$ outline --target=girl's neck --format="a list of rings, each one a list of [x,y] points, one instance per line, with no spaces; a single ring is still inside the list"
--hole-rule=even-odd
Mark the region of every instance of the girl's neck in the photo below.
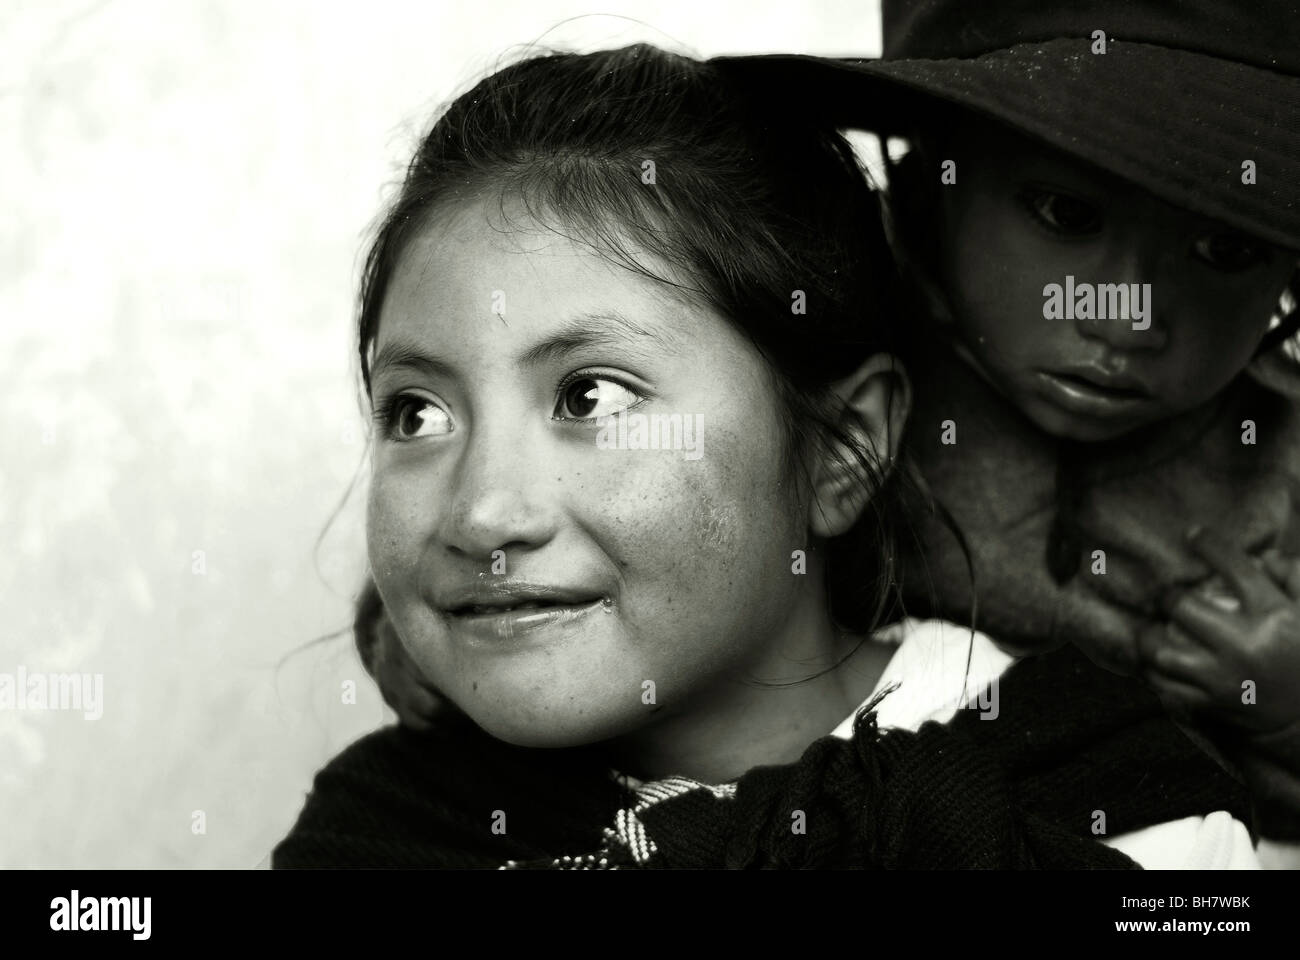
[[[870,696],[895,648],[868,637],[848,636],[837,631],[822,614],[823,624],[796,615],[784,633],[788,644],[774,647],[781,653],[756,666],[748,678],[725,679],[693,698],[697,705],[688,713],[671,715],[612,744],[612,762],[621,771],[645,780],[679,775],[709,783],[731,782],[753,767],[795,762],[813,741],[827,735]],[[843,663],[829,670],[832,664],[847,656]],[[802,621],[806,626],[800,635],[798,624]]]

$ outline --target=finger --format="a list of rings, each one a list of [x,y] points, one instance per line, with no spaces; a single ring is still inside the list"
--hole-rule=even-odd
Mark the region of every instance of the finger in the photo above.
[[[444,702],[442,698],[424,686],[412,685],[403,698],[405,703],[414,711],[426,717],[431,717],[437,714]]]
[[[1170,620],[1201,644],[1215,650],[1232,647],[1248,627],[1242,612],[1225,610],[1215,602],[1206,599],[1193,592],[1185,592],[1169,608],[1168,613]]]
[[[1284,583],[1289,575],[1291,564],[1277,549],[1271,548],[1260,555],[1265,569],[1278,583]]]
[[[1289,558],[1274,550],[1269,550],[1263,557],[1264,569],[1287,594],[1292,599],[1300,599],[1300,560]]]
[[[402,725],[415,730],[421,731],[431,729],[433,724],[428,717],[417,711],[404,707],[398,707],[396,712]]]
[[[1208,685],[1203,679],[1213,674],[1213,660],[1207,647],[1176,624],[1156,621],[1145,625],[1137,634],[1138,673],[1143,674],[1160,673],[1189,684],[1204,687]]]
[[[1135,635],[1136,641],[1135,646],[1137,663],[1136,672],[1141,673],[1153,659],[1157,650],[1165,642],[1165,637],[1168,625],[1163,622],[1150,621],[1144,624],[1137,630]]]
[[[402,724],[417,729],[426,729],[436,715],[441,701],[422,688],[407,680],[390,688],[381,687],[381,693],[385,702],[397,715]]]
[[[393,696],[390,692],[381,687],[380,689],[382,698],[387,707],[397,714],[400,719],[407,710],[405,703],[400,697]]]
[[[1211,695],[1198,686],[1174,679],[1158,672],[1150,672],[1143,675],[1145,681],[1167,711],[1176,714],[1190,714],[1207,708],[1211,703]]]
[[[1166,647],[1199,647],[1201,642],[1175,624],[1162,620],[1155,620],[1146,622],[1137,633],[1137,653],[1140,663],[1147,664],[1153,662],[1158,652]]]
[[[1195,553],[1212,569],[1223,577],[1241,601],[1248,612],[1258,612],[1286,598],[1275,582],[1256,566],[1248,554],[1238,545],[1217,531],[1203,528],[1196,528],[1188,534],[1189,543]]]
[[[1169,679],[1208,690],[1216,677],[1216,660],[1206,648],[1193,641],[1168,637],[1165,643],[1154,646],[1149,655],[1143,662],[1143,671],[1148,674],[1159,674]],[[1167,634],[1177,633],[1186,636],[1175,626],[1171,626]]]
[[[1237,612],[1243,609],[1242,601],[1238,597],[1229,587],[1221,576],[1214,574],[1205,580],[1188,589],[1199,598],[1210,603],[1227,612]]]
[[[414,682],[426,687],[431,686],[419,664],[409,654],[397,633],[390,627],[387,632],[386,643],[387,648],[390,653],[395,666],[401,670],[404,676],[408,677]]]

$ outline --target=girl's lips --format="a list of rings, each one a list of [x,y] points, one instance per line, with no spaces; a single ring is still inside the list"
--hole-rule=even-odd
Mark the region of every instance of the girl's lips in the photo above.
[[[1107,419],[1126,417],[1151,400],[1150,394],[1141,390],[1126,388],[1106,387],[1074,375],[1040,371],[1038,377],[1051,401],[1066,411],[1085,416]]]
[[[513,641],[546,639],[545,633],[572,626],[596,611],[603,609],[609,611],[613,605],[602,597],[587,602],[539,605],[524,603],[515,607],[476,607],[460,612],[450,612],[446,614],[448,625],[453,633],[473,643],[493,644]]]

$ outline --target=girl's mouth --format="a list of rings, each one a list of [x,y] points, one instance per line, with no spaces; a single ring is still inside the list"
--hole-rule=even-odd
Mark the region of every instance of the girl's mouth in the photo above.
[[[597,597],[583,602],[557,602],[546,600],[526,600],[511,604],[471,604],[447,611],[446,616],[452,632],[473,644],[493,644],[524,640],[546,640],[549,634],[559,635],[565,628],[571,627],[600,609],[611,613],[613,604],[609,598]]]
[[[464,617],[505,613],[526,610],[533,610],[563,606],[573,606],[573,604],[563,604],[547,600],[530,600],[511,605],[476,604],[465,606],[449,611],[452,615]]]

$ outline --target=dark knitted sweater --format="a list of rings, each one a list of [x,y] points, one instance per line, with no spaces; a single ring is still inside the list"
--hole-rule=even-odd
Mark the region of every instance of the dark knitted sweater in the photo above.
[[[495,740],[463,718],[449,717],[428,733],[391,726],[360,739],[320,771],[298,821],[273,853],[273,867],[409,867],[496,868],[510,861],[530,867],[584,864],[678,868],[1134,868],[1130,858],[1096,841],[1093,830],[1102,812],[1108,836],[1223,808],[1249,823],[1247,793],[1187,739],[1140,683],[1102,671],[1071,647],[1015,663],[999,680],[1000,714],[988,721],[976,710],[961,710],[949,724],[926,723],[919,731],[877,730],[872,713],[860,713],[852,740],[822,737],[795,764],[754,768],[737,781],[732,796],[705,788],[689,790],[639,809],[635,817],[655,847],[647,860],[610,840],[638,799],[613,780],[598,748],[539,750],[513,747]],[[804,833],[792,829],[796,810],[803,812]]]

